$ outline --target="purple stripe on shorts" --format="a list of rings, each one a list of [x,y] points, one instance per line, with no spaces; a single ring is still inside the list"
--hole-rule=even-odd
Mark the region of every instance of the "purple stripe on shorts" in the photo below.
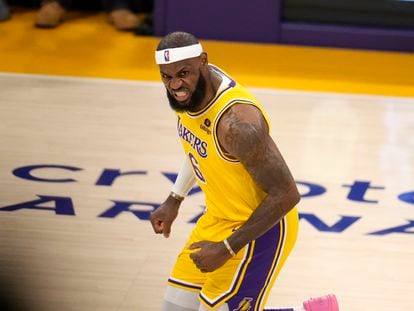
[[[227,302],[230,311],[245,310],[246,304],[254,308],[256,304],[260,303],[263,298],[264,290],[269,284],[270,278],[268,279],[269,275],[272,275],[277,266],[283,245],[285,230],[285,219],[282,219],[281,221],[256,240],[254,248],[252,247],[252,243],[248,244],[247,254],[240,270],[239,275],[235,276],[235,281],[232,288],[224,295],[212,303],[205,298],[201,291],[200,297],[208,306],[213,307],[229,297],[233,295]],[[240,272],[244,270],[246,263],[252,254],[251,262],[248,265],[238,292],[234,294],[235,288],[239,284]]]
[[[217,300],[212,303],[205,298],[202,293],[200,293],[200,297],[205,303],[211,307],[215,306],[216,305],[227,298],[227,297],[233,293],[236,287],[239,282],[240,274],[240,272],[244,270],[246,265],[248,264],[248,260],[251,256],[252,250],[253,252],[251,244],[248,244],[246,254],[243,262],[239,270],[239,274],[235,277],[236,281],[233,283],[233,287],[229,290],[227,294],[224,295]]]
[[[272,263],[278,262],[281,253],[283,240],[284,242],[285,226],[284,219],[282,219],[280,223],[276,225],[268,231],[256,241],[252,260],[247,269],[241,285],[237,294],[232,297],[227,303],[229,306],[229,310],[239,310],[241,302],[248,300],[252,309],[250,310],[255,310],[254,306],[259,305],[263,298],[264,290],[269,284],[270,280],[269,275],[272,275],[277,265]]]

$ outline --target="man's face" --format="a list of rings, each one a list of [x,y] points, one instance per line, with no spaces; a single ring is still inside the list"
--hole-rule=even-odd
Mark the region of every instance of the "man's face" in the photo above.
[[[166,65],[160,65],[160,69],[162,80],[166,88],[169,102],[172,109],[179,112],[184,111],[197,111],[201,104],[205,96],[206,88],[206,81],[200,69],[200,63],[199,58],[194,58],[192,59],[186,60]]]

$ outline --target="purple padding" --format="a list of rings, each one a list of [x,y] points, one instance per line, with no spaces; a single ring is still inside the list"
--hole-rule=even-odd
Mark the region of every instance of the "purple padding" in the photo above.
[[[168,4],[166,0],[154,0],[154,20],[153,24],[154,30],[154,35],[157,36],[161,36],[165,35],[165,31],[164,30],[166,26],[166,14],[165,14],[167,10]]]
[[[387,50],[398,51],[414,51],[414,30],[401,30],[374,28],[352,27],[343,26],[321,25],[298,23],[288,23],[284,22],[281,26],[281,32],[280,43],[304,45],[323,46],[347,48]]]
[[[200,38],[208,39],[234,41],[257,42],[262,42],[273,43],[278,41],[279,35],[280,1],[272,0],[257,0],[253,1],[239,0],[209,0],[204,2],[191,0],[157,0],[155,3],[155,17],[154,24],[155,35],[161,36],[174,31],[186,31],[192,33]]]

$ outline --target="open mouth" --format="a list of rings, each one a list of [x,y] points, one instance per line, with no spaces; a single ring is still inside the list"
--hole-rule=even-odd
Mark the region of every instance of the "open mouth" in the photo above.
[[[190,92],[188,90],[184,89],[180,89],[180,90],[172,92],[174,96],[178,102],[184,102],[188,100],[190,96]]]

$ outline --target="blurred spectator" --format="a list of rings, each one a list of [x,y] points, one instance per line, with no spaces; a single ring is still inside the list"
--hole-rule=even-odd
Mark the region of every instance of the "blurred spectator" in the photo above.
[[[40,0],[40,8],[38,12],[36,17],[35,26],[42,28],[53,28],[59,26],[67,17],[67,13],[69,9],[93,11],[102,10],[102,0]],[[33,1],[39,1],[37,0],[30,0]]]
[[[45,0],[41,2],[41,7],[37,14],[35,25],[42,28],[53,28],[59,25],[63,20],[64,15],[66,10],[71,6],[71,0]]]
[[[144,22],[144,20],[137,17],[136,13],[148,10],[148,1],[142,0],[102,0],[104,7],[109,15],[109,22],[113,24],[116,29],[126,31],[134,30]],[[152,11],[152,4],[150,9]]]
[[[10,11],[8,6],[5,0],[0,0],[0,21],[2,21],[7,20],[10,16]]]
[[[109,21],[116,29],[126,31],[135,30],[147,20],[147,18],[138,18],[136,13],[145,11],[148,12],[152,11],[152,0],[100,0],[108,15]],[[37,15],[35,24],[37,27],[48,28],[52,28],[58,26],[63,21],[65,13],[72,5],[72,0],[43,0],[41,3],[41,7]]]

